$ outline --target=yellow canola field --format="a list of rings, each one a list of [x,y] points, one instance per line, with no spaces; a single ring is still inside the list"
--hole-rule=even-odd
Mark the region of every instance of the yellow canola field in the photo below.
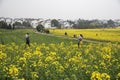
[[[70,45],[67,45],[67,46],[62,42],[58,44],[51,44],[45,45],[47,44],[43,43],[39,45],[35,43],[31,43],[31,46],[25,48],[25,44],[17,45],[14,43],[4,45],[0,44],[0,80],[120,80],[120,47],[117,43],[113,45],[109,43],[105,45],[101,44],[91,44],[93,43],[88,44],[84,44],[79,48],[78,49],[77,44],[73,44],[71,41]]]
[[[51,33],[56,35],[60,35],[64,36],[64,33],[67,32],[67,36],[71,37],[75,37],[73,36],[76,35],[76,37],[80,34],[82,34],[85,39],[89,39],[93,40],[104,41],[112,42],[116,43],[116,42],[120,43],[120,29],[118,28],[114,29],[56,29],[50,30]]]

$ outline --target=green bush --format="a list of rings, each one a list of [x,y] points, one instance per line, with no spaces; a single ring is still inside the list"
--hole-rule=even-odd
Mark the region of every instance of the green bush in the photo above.
[[[38,32],[43,32],[44,30],[44,26],[40,24],[36,27],[36,28]]]
[[[44,32],[48,34],[50,33],[49,29],[45,29]]]

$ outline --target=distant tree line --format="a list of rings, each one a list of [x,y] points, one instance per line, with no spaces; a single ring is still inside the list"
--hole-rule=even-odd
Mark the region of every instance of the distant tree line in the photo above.
[[[20,28],[31,28],[32,27],[30,23],[29,22],[25,22],[21,23],[20,22],[16,22],[13,24],[8,24],[4,21],[0,21],[0,28],[7,29],[11,29]],[[16,26],[18,27],[15,27]],[[21,27],[21,26],[22,26],[23,27]]]
[[[32,26],[30,23],[30,22],[25,21],[21,23],[20,22],[16,22],[12,25],[15,26],[16,26],[20,28],[20,27],[23,28],[31,28]]]
[[[0,28],[7,29],[11,29],[12,28],[11,24],[7,24],[6,22],[2,21],[0,21]]]
[[[113,28],[119,26],[120,26],[120,22],[119,25],[116,25],[116,22],[110,19],[111,20],[104,20],[106,21],[99,20],[95,19],[97,20],[89,20],[79,19],[75,21],[69,20],[66,21],[71,25],[72,25],[72,28],[77,29],[83,29],[98,28],[107,28],[112,27]],[[25,21],[21,23],[19,22],[15,22],[15,23],[11,25],[12,24],[8,24],[4,21],[0,21],[0,28],[10,29],[19,28],[32,28],[32,24],[31,26],[30,22]],[[62,23],[55,19],[51,20],[51,27],[55,27],[60,29],[61,28],[62,28],[63,23]],[[43,25],[42,26],[45,28]]]
[[[54,19],[51,21],[51,27],[56,27],[60,29],[61,27],[60,21],[59,23],[58,20]]]
[[[86,20],[80,19],[75,22],[77,23],[74,23],[73,28],[79,28],[77,29],[83,28],[81,29],[92,28],[105,28],[112,27],[116,27],[115,22],[113,20],[109,20],[106,22],[101,21],[97,20]]]
[[[86,29],[90,28],[88,29],[93,28],[107,28],[112,27],[113,28],[119,26],[120,26],[120,25],[115,25],[115,22],[112,20],[111,19],[109,20],[104,21],[100,20],[89,20],[79,19],[76,21],[67,20],[67,21],[71,26],[72,24],[72,28],[79,29]],[[60,22],[55,19],[54,18],[51,22],[52,27],[54,27],[54,26],[58,28],[61,28],[61,26]]]

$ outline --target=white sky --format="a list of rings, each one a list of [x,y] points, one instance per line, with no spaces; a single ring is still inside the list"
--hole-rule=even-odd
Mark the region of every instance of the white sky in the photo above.
[[[35,18],[54,19],[52,18],[59,19],[70,19],[74,20],[79,18],[84,19],[120,19],[120,0],[0,0],[0,17],[4,17],[19,18]]]

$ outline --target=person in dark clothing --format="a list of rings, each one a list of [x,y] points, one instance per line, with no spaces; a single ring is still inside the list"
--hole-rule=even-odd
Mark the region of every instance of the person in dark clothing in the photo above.
[[[30,44],[29,33],[26,33],[25,37],[26,39],[26,46],[27,44],[30,48]]]
[[[78,38],[78,49],[79,47],[79,46],[82,42],[83,36],[81,33]]]

